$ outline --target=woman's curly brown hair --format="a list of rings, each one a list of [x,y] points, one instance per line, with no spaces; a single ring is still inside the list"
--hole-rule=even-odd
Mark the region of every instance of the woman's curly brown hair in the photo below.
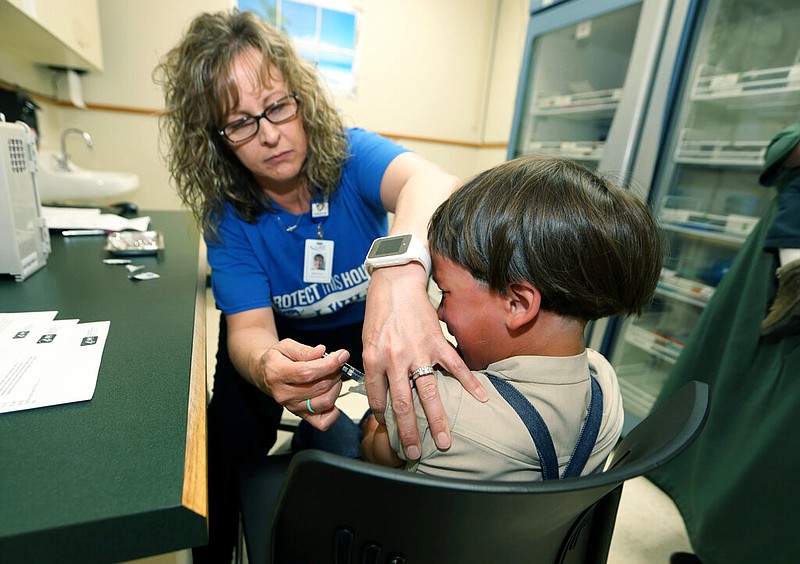
[[[285,33],[249,13],[233,11],[202,14],[195,19],[178,45],[166,54],[154,72],[154,79],[164,87],[166,108],[161,118],[161,130],[169,147],[166,158],[170,173],[183,203],[191,209],[209,238],[219,239],[218,222],[226,202],[230,202],[245,221],[253,223],[260,214],[273,208],[271,202],[258,185],[250,171],[240,163],[218,132],[223,120],[238,103],[240,94],[231,76],[231,63],[243,51],[254,49],[262,54],[261,80],[268,84],[270,68],[278,68],[290,92],[299,98],[299,113],[308,141],[308,154],[299,175],[327,198],[336,189],[348,151],[344,127],[313,66],[299,58]]]

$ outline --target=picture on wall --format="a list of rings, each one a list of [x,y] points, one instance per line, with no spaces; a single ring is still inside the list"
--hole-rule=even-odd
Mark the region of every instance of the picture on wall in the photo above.
[[[346,9],[341,2],[334,3],[323,1],[302,2],[291,0],[238,0],[239,10],[252,12],[267,21],[282,28],[293,40],[300,56],[316,65],[332,93],[338,95],[354,95],[356,91],[357,31],[357,15],[355,11]]]

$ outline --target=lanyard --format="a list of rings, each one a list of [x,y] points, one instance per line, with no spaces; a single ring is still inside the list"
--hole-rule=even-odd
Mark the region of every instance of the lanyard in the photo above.
[[[553,442],[548,427],[535,407],[525,398],[523,394],[507,381],[496,376],[484,373],[502,396],[517,413],[530,433],[538,452],[542,470],[543,479],[558,479],[558,462]],[[601,388],[595,378],[590,373],[591,389],[591,398],[588,410],[577,442],[569,461],[561,478],[579,476],[587,463],[598,436],[601,422],[603,401]]]
[[[329,214],[329,204],[327,200],[313,199],[310,203],[312,222],[316,224],[317,228],[317,239],[324,239],[323,225]]]

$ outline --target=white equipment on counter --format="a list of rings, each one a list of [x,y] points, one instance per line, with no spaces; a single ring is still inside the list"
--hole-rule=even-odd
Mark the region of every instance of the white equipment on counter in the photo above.
[[[0,113],[0,275],[9,274],[21,282],[44,266],[51,251],[49,233],[42,214],[36,179],[36,149],[35,138],[29,127],[23,122],[7,123]]]

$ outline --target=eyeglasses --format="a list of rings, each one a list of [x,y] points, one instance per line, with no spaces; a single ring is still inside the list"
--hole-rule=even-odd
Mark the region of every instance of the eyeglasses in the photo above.
[[[299,103],[297,95],[291,94],[280,99],[271,104],[259,115],[249,115],[241,118],[222,127],[218,132],[221,135],[226,138],[232,143],[239,143],[248,140],[257,134],[259,130],[261,117],[273,124],[280,124],[288,121],[292,119],[297,115]]]

